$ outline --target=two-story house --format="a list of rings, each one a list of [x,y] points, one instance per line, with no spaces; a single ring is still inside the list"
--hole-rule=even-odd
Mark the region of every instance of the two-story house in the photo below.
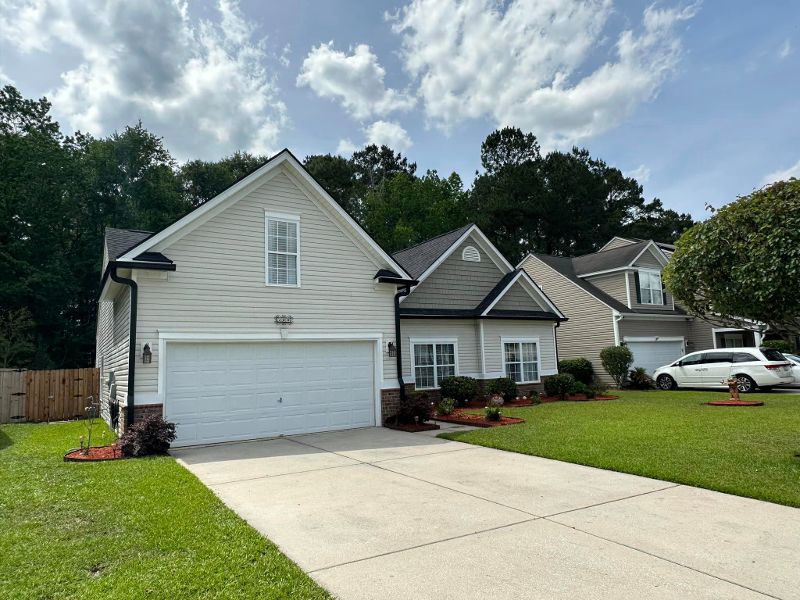
[[[760,343],[760,335],[751,331],[710,323],[692,316],[676,303],[663,284],[661,273],[675,247],[653,241],[615,237],[597,252],[575,257],[562,257],[540,254],[528,254],[519,265],[533,278],[570,319],[559,329],[559,353],[561,358],[585,357],[592,362],[596,373],[605,383],[611,380],[602,367],[599,355],[602,348],[613,345],[626,344],[634,354],[634,366],[643,367],[651,372],[688,352],[712,348],[752,346]]]

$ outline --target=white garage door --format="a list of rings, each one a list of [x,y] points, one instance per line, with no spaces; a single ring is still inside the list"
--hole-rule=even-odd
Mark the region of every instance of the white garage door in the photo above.
[[[374,342],[261,342],[253,343],[169,342],[167,346],[165,415],[168,420],[177,423],[177,439],[174,445],[190,445],[370,426],[375,424]]]
[[[651,376],[658,367],[667,365],[679,358],[684,354],[682,341],[627,341],[626,344],[632,352],[634,357],[633,367],[644,367]]]

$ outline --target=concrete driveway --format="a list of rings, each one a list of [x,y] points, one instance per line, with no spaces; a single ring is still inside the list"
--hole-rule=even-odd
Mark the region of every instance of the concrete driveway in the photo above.
[[[397,599],[643,598],[763,598],[800,599],[800,510],[656,480],[442,440],[429,435],[402,433],[380,428],[357,430],[176,450],[172,453],[233,509],[332,593],[343,599]]]

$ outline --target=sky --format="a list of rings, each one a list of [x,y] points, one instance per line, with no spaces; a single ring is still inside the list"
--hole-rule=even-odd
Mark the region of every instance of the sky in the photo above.
[[[107,135],[139,120],[181,161],[197,158],[215,160],[239,150],[268,155],[288,146],[297,156],[338,152],[346,156],[367,143],[385,143],[417,163],[419,171],[458,172],[468,185],[480,167],[480,144],[493,129],[510,125],[536,134],[544,150],[567,150],[576,144],[640,181],[647,198],[659,197],[667,207],[704,219],[707,205],[718,207],[773,181],[800,175],[800,8],[798,0],[664,0],[656,3],[631,0],[364,0],[267,2],[262,0],[140,0],[133,2],[91,0],[0,0],[0,84],[12,83],[27,97],[47,96],[64,131]]]

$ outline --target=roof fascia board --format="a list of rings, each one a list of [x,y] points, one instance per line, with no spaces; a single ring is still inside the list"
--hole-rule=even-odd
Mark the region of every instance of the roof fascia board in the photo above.
[[[481,314],[481,316],[487,315],[489,311],[493,309],[496,304],[501,300],[512,286],[519,280],[522,275],[523,271],[519,271],[508,283],[500,293]]]
[[[626,312],[624,313],[620,313],[624,319],[637,320],[692,320],[690,315],[661,314],[647,313],[630,313]]]
[[[636,257],[630,262],[629,267],[633,267],[633,266],[641,257],[648,249],[652,248],[655,252],[656,258],[662,263],[662,267],[666,265],[669,261],[668,257],[664,253],[651,239],[648,243]]]
[[[486,316],[514,285],[522,279],[521,286],[531,298],[537,301],[537,303],[542,302],[546,305],[559,317],[566,318],[563,314],[541,291],[536,284],[524,270],[520,269],[514,277],[509,282],[501,292],[485,310],[481,314],[481,316]]]
[[[581,278],[589,277],[606,274],[614,273],[628,270],[633,267],[630,264],[625,266],[593,272],[587,273],[576,273],[576,277],[577,276]]]

